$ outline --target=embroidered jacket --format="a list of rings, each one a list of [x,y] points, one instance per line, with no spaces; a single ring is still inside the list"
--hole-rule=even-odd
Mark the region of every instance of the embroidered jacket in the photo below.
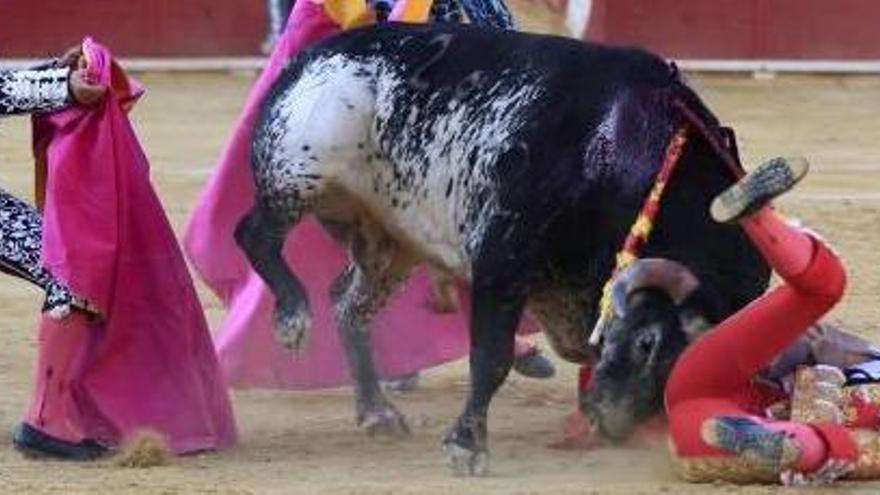
[[[59,109],[65,106],[69,103],[68,81],[70,69],[65,67],[57,67],[52,62],[41,66],[22,70],[9,70],[0,68],[0,115],[51,111]]]

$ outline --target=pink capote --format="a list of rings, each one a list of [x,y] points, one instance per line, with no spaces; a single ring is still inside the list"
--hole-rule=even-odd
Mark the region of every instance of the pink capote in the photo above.
[[[106,48],[88,39],[82,44],[91,81],[111,88],[106,98],[95,108],[76,107],[49,115],[35,117],[35,141],[47,143],[48,174],[43,229],[43,263],[57,277],[99,309],[102,317],[95,319],[78,312],[60,321],[42,318],[39,330],[40,341],[35,392],[24,420],[53,437],[75,442],[87,437],[115,446],[131,431],[145,427],[164,434],[175,454],[231,446],[237,439],[233,415],[201,305],[171,227],[149,180],[149,165],[126,114],[143,90],[127,77]]]
[[[296,356],[275,343],[272,328],[274,297],[249,264],[233,237],[236,224],[253,205],[254,189],[248,155],[252,132],[263,99],[289,59],[307,46],[341,30],[324,12],[323,7],[308,0],[296,2],[284,33],[260,76],[252,88],[216,169],[190,219],[184,240],[184,247],[195,269],[229,310],[215,337],[222,367],[230,384],[236,387],[285,388],[311,388],[336,386],[350,383],[345,356],[332,315],[328,289],[333,278],[342,271],[346,258],[345,253],[310,216],[290,231],[283,254],[307,289],[313,313],[313,326],[310,346],[305,353]],[[469,347],[467,319],[462,313],[438,314],[427,305],[432,290],[426,272],[420,268],[376,317],[372,329],[373,354],[378,372],[383,378],[397,376],[459,358],[467,354]]]

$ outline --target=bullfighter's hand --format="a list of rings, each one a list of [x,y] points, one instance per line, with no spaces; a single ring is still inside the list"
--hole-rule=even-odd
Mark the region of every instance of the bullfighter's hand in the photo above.
[[[106,87],[89,82],[85,68],[80,68],[71,71],[69,82],[69,91],[73,100],[80,105],[85,106],[92,106],[100,102],[105,96],[107,89]]]
[[[56,61],[56,65],[60,67],[68,67],[72,69],[79,68],[81,63],[84,63],[83,57],[82,46],[78,44],[69,48]]]

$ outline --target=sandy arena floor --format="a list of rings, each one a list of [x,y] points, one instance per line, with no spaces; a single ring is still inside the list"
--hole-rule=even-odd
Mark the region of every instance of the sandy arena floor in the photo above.
[[[653,447],[605,449],[589,452],[560,452],[544,448],[574,403],[574,367],[562,363],[560,377],[545,383],[513,377],[496,397],[491,416],[493,475],[485,479],[454,479],[442,464],[439,448],[440,437],[459,411],[466,388],[466,366],[461,361],[425,373],[421,391],[395,399],[410,419],[415,435],[404,441],[368,439],[354,424],[349,390],[308,393],[274,392],[240,392],[233,394],[243,441],[232,451],[175,460],[170,466],[139,470],[116,467],[111,461],[83,464],[25,460],[10,448],[10,433],[28,396],[35,353],[34,323],[41,296],[25,284],[4,276],[0,286],[0,493],[203,493],[244,494],[291,493],[397,494],[406,493],[477,493],[481,494],[574,493],[767,493],[776,488],[686,485],[675,480],[662,438]],[[880,78],[783,77],[763,81],[734,77],[696,77],[694,82],[717,115],[736,128],[747,164],[773,155],[799,153],[808,156],[815,166],[806,183],[782,202],[784,210],[823,232],[839,249],[850,270],[850,293],[833,315],[865,335],[880,342],[880,171]],[[133,114],[152,164],[155,183],[176,228],[180,229],[210,171],[253,76],[249,74],[149,75],[140,76],[150,92]],[[33,184],[27,120],[10,118],[0,125],[0,186],[29,198]],[[878,493],[880,483],[845,485],[846,493]],[[202,290],[203,300],[213,323],[221,316],[216,301]]]

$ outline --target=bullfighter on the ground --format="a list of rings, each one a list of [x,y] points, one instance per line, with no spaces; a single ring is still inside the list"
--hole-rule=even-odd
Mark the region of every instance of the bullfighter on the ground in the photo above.
[[[842,298],[846,282],[846,272],[836,254],[816,235],[788,223],[771,208],[770,201],[792,187],[807,173],[807,161],[776,159],[759,167],[715,199],[710,210],[715,221],[740,225],[784,283],[717,325],[686,350],[677,361],[666,386],[665,405],[669,420],[671,445],[685,479],[701,482],[724,481],[744,482],[765,481],[798,484],[829,483],[841,477],[874,479],[880,476],[880,407],[878,385],[859,384],[867,377],[870,383],[877,378],[863,371],[879,359],[878,349],[854,339],[839,337],[824,348],[807,331]],[[758,392],[762,385],[758,378],[768,370],[798,363],[811,364],[797,344],[809,344],[821,365],[798,369],[790,406],[776,413],[779,419],[767,419],[767,394]],[[637,306],[638,292],[622,295],[622,307]]]

